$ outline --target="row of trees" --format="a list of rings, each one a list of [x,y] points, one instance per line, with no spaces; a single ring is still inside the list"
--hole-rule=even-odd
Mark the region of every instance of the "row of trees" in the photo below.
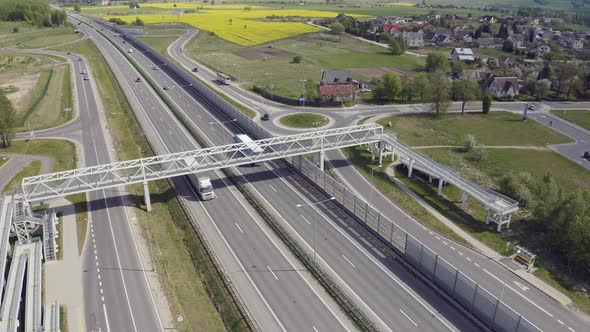
[[[14,108],[12,104],[3,91],[4,90],[0,90],[0,146],[4,147],[8,147],[10,143],[14,136],[14,129],[17,124],[16,113]]]
[[[61,10],[52,10],[47,1],[43,0],[4,0],[0,2],[0,21],[17,21],[28,22],[33,25],[39,27],[47,27],[63,25],[66,21],[67,17],[65,11]]]
[[[451,100],[460,101],[462,104],[462,114],[464,114],[465,105],[469,102],[481,99],[481,90],[479,85],[476,81],[469,79],[456,80],[452,82],[448,79],[448,75],[443,70],[437,70],[430,73],[420,73],[411,78],[407,78],[402,81],[398,75],[392,72],[385,74],[382,78],[380,84],[375,87],[373,91],[373,98],[379,102],[383,102],[400,101],[404,103],[408,103],[414,101],[431,103],[431,107],[438,115],[446,111],[449,105]]]

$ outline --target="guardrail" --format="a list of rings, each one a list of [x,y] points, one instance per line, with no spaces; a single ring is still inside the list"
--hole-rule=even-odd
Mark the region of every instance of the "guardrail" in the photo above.
[[[541,332],[540,329],[506,304],[494,296],[435,252],[408,233],[398,225],[380,213],[366,202],[311,162],[299,156],[286,159],[290,164],[325,193],[326,197],[335,197],[335,201],[368,230],[390,248],[397,252],[416,269],[452,298],[466,310],[475,316],[491,329],[499,331]]]

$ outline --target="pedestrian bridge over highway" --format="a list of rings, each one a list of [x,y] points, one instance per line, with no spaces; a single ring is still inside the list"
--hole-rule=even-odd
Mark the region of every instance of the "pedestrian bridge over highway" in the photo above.
[[[151,209],[148,185],[149,181],[157,180],[237,166],[314,153],[319,153],[320,167],[323,171],[325,151],[361,145],[371,145],[374,157],[378,156],[380,165],[386,151],[398,155],[401,161],[407,163],[410,175],[415,167],[439,180],[439,192],[445,180],[463,190],[463,208],[468,194],[484,204],[488,213],[488,221],[497,222],[499,231],[501,225],[509,223],[513,212],[518,210],[518,203],[503,195],[484,188],[461,177],[458,173],[434,161],[399,141],[394,135],[384,133],[383,127],[377,124],[365,124],[355,126],[317,131],[285,136],[275,137],[253,141],[260,148],[252,149],[252,143],[238,143],[152,157],[94,166],[24,178],[22,184],[24,199],[29,202],[40,202],[73,194],[139,183],[143,183],[147,210]]]

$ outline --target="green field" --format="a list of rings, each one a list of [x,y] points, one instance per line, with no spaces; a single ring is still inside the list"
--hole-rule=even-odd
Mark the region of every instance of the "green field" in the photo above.
[[[140,37],[139,39],[156,50],[163,55],[167,55],[167,47],[173,42],[179,38],[177,37]]]
[[[568,143],[573,140],[534,121],[521,122],[521,116],[507,112],[492,112],[486,115],[479,113],[466,113],[463,117],[459,114],[448,114],[438,117],[432,114],[422,114],[395,116],[382,119],[377,122],[389,129],[386,124],[391,121],[393,125],[392,129],[402,141],[413,146],[462,145],[465,136],[471,134],[475,136],[479,144],[493,146],[500,145],[505,146],[518,145],[544,146],[548,144]]]
[[[217,306],[224,311],[224,319],[232,316],[231,303],[222,303],[225,290],[210,290],[218,285],[219,281],[213,280],[214,274],[203,256],[202,250],[184,216],[179,209],[176,199],[170,195],[170,189],[165,181],[150,183],[150,191],[153,197],[152,212],[148,213],[141,209],[135,209],[146,240],[151,242],[152,254],[156,262],[156,268],[168,299],[172,307],[173,316],[181,315],[185,318],[175,326],[180,330],[207,330],[216,331],[223,330],[223,324],[215,307]],[[120,160],[134,159],[151,155],[151,149],[140,130],[130,107],[114,76],[98,50],[91,41],[85,40],[80,42],[58,48],[58,50],[71,52],[84,55],[90,63],[92,75],[96,80],[100,96],[104,107],[110,111],[106,113],[109,123],[109,130],[115,144],[117,155]],[[139,207],[143,205],[142,186],[129,186],[132,203]],[[214,306],[211,302],[209,294],[217,300]]]
[[[389,54],[387,49],[357,40],[347,36],[341,36],[340,41],[334,41],[326,40],[322,34],[317,33],[301,35],[272,43],[272,49],[286,52],[285,56],[268,57],[265,61],[263,56],[256,59],[247,58],[234,53],[240,51],[255,50],[264,50],[265,45],[256,47],[244,47],[224,41],[205,31],[201,31],[187,46],[187,54],[198,61],[217,71],[223,72],[231,76],[240,83],[250,86],[254,85],[265,88],[272,84],[275,88],[272,93],[292,98],[298,98],[302,92],[302,85],[301,81],[306,79],[320,81],[323,70],[332,69],[361,69],[385,67],[411,71],[419,70],[424,64],[424,58],[406,55],[398,56],[393,56]],[[298,64],[292,63],[292,58],[296,55],[303,55],[303,62]],[[366,77],[352,74],[356,79],[365,79]]]
[[[0,47],[4,47],[21,43],[24,48],[41,48],[73,41],[83,37],[83,35],[74,33],[74,30],[70,25],[63,28],[40,28],[32,27],[25,23],[21,22],[0,22]],[[15,26],[19,28],[19,33],[13,33],[12,30]]]
[[[329,119],[323,115],[311,113],[298,113],[284,116],[280,118],[280,123],[286,126],[296,128],[317,128],[325,126],[329,121]]]
[[[590,110],[552,110],[551,113],[560,117],[581,127],[590,130]]]
[[[9,159],[8,157],[0,156],[0,167],[1,167],[6,163],[7,163]]]

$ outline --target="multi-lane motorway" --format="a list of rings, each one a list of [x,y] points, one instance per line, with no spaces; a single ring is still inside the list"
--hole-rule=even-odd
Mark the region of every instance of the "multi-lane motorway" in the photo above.
[[[313,205],[321,197],[304,185],[305,181],[285,168],[280,161],[241,170],[251,184],[264,198],[267,204],[282,215],[285,224],[309,248],[315,247],[318,259],[378,326],[385,330],[473,330],[477,328],[465,315],[451,306],[393,259],[385,257],[373,248],[337,214],[331,204]],[[184,199],[229,269],[229,273],[244,300],[263,329],[276,330],[333,330],[352,329],[351,325],[335,305],[274,237],[226,179],[213,176],[218,198],[204,203],[197,201],[184,178],[173,179],[174,188]],[[109,273],[104,305],[97,285],[104,285],[96,277],[106,269],[91,267],[85,281],[91,294],[87,294],[87,321],[89,329],[134,330],[152,330],[160,326],[149,291],[141,279],[141,270],[132,246],[120,259],[115,235],[128,244],[132,237],[126,222],[111,222],[125,220],[124,209],[117,219],[110,215],[123,208],[116,207],[118,193],[111,193],[115,197],[105,200],[111,208],[99,210],[104,215],[93,215],[93,228],[100,246],[112,245],[95,256],[92,250],[85,250],[87,267],[96,256],[99,265],[120,267]],[[110,42],[121,43],[120,39],[107,34],[110,41],[92,28],[82,27],[97,45],[111,66],[138,118],[143,130],[157,153],[176,152],[195,148],[196,144],[146,82],[134,82],[139,73]],[[139,51],[131,55],[153,80],[170,87],[166,92],[200,129],[211,145],[230,143],[231,135],[241,131],[216,112],[203,100],[178,85],[162,71],[151,70],[153,64]],[[561,315],[576,329],[585,326],[572,323],[577,317],[571,318],[564,308],[548,308],[554,312],[550,317]],[[556,318],[554,325],[544,318],[548,330],[564,329]],[[102,162],[94,145],[90,144],[86,150],[95,152],[95,161]],[[520,312],[520,304],[531,306],[525,299],[516,301],[516,310]],[[96,142],[96,133],[90,130],[88,141]],[[359,183],[358,191],[369,187],[367,183]],[[492,275],[482,277],[482,282],[493,280]],[[506,291],[505,297],[516,298],[520,297]],[[524,314],[534,322],[539,314],[533,310],[534,318]],[[464,265],[468,274],[476,267]],[[384,212],[392,207],[378,206]],[[133,264],[139,271],[128,271]],[[310,204],[299,209],[296,204]],[[119,294],[119,299],[111,299],[112,295]],[[488,290],[498,286],[490,283]],[[131,287],[126,280],[134,280]],[[94,204],[102,201],[98,196]],[[118,229],[110,229],[114,223]],[[479,257],[485,265],[485,258]]]

